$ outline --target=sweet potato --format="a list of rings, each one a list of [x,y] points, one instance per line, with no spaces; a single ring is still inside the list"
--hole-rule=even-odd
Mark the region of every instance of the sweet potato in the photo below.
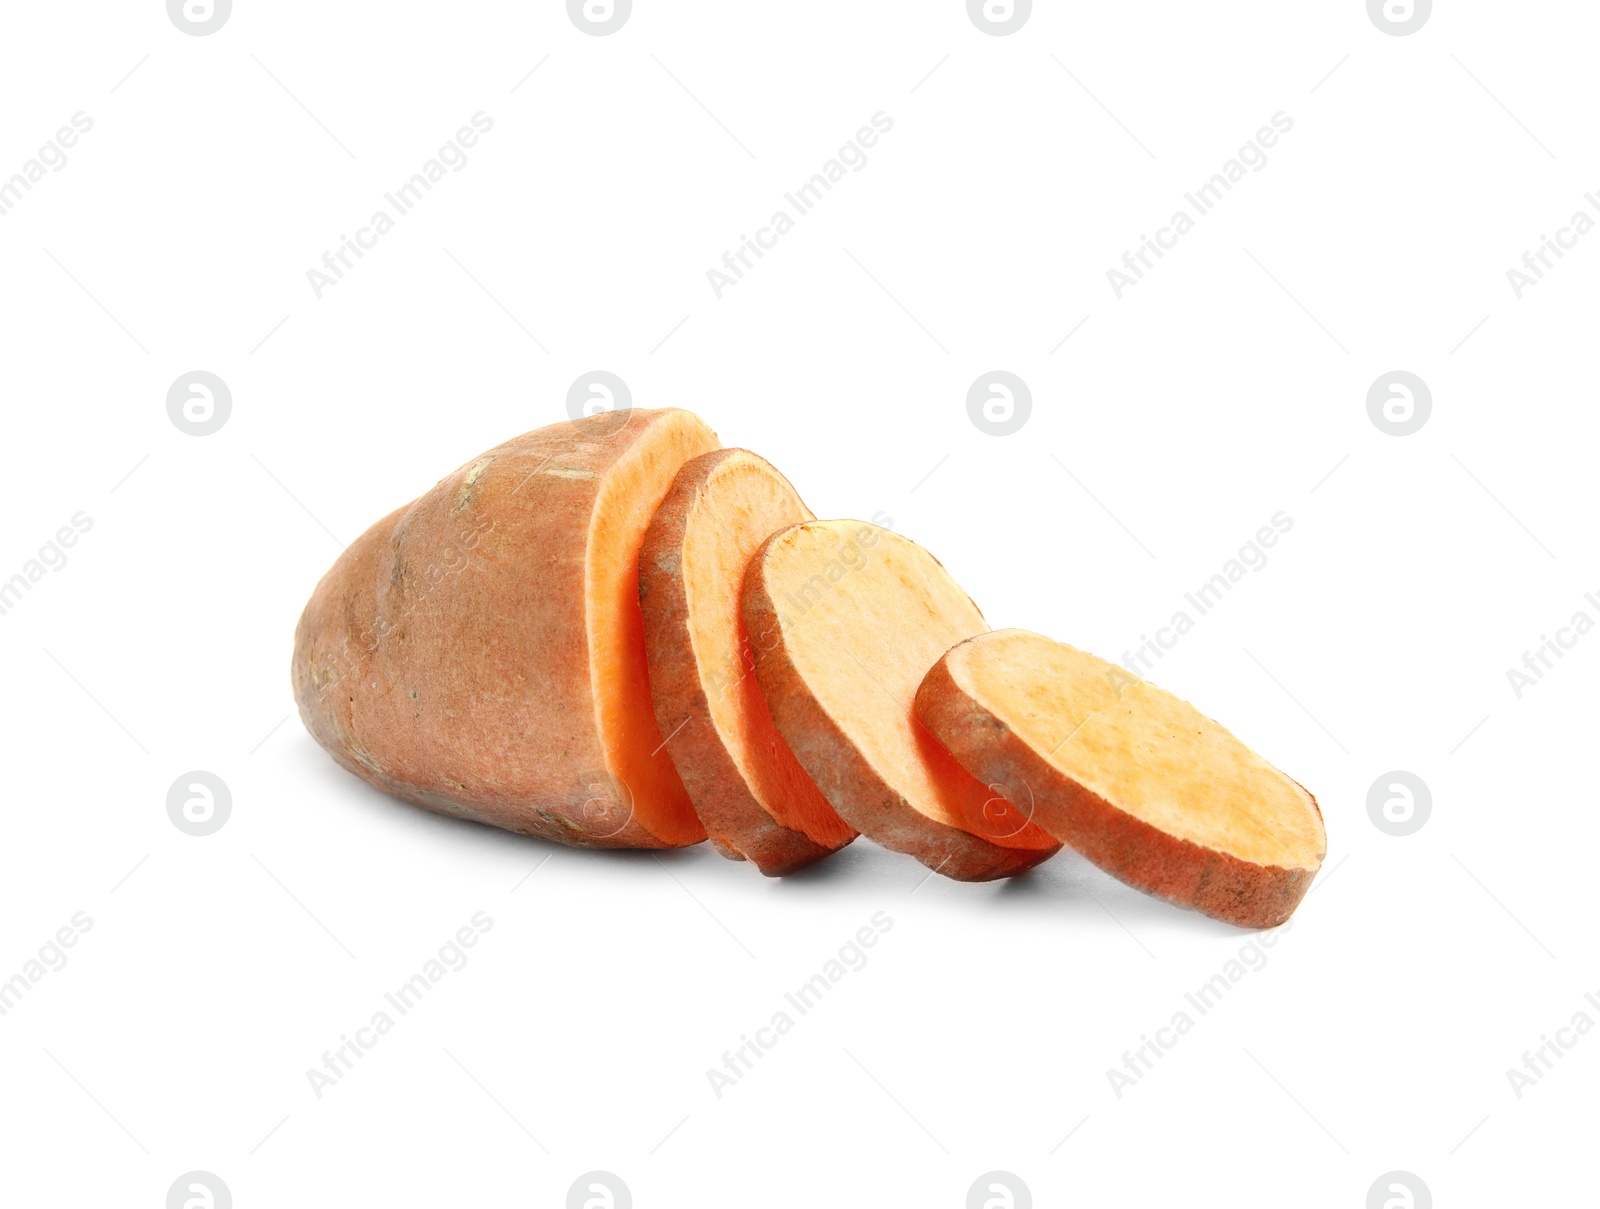
[[[1024,630],[983,633],[955,646],[931,668],[916,695],[916,714],[974,775],[997,787],[1053,835],[1129,886],[1243,927],[1272,927],[1288,919],[1308,888],[1327,850],[1322,816],[1313,796],[1191,705],[1101,659]]]
[[[697,843],[706,836],[661,738],[650,698],[638,593],[638,548],[649,519],[683,462],[719,446],[714,432],[686,410],[607,412],[530,432],[485,453],[359,537],[319,583],[298,625],[291,679],[305,726],[341,765],[385,791],[432,810],[572,845],[665,849]]]
[[[726,855],[748,858],[765,874],[778,875],[805,866],[851,842],[858,833],[839,818],[777,733],[755,677],[741,607],[741,584],[750,558],[768,535],[812,516],[788,481],[764,460],[740,448],[706,453],[684,464],[649,526],[641,548],[639,590],[656,721],[703,825]]]
[[[842,819],[886,848],[907,853],[952,879],[978,881],[1015,874],[1051,856],[1060,845],[964,769],[913,714],[913,697],[926,671],[952,644],[988,629],[977,607],[933,557],[914,543],[886,529],[856,520],[797,523],[769,538],[750,562],[743,585],[744,616],[755,654],[757,676],[778,731]]]

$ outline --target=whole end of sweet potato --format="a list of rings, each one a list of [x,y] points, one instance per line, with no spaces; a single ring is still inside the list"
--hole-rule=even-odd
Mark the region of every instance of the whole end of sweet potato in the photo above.
[[[691,412],[635,411],[620,426],[612,413],[551,426],[509,441],[461,467],[412,504],[389,515],[357,539],[319,583],[298,624],[291,676],[301,715],[310,733],[345,767],[386,792],[430,809],[569,844],[602,847],[678,847],[706,838],[658,731],[651,703],[637,593],[639,543],[651,515],[683,462],[717,446],[716,436]]]

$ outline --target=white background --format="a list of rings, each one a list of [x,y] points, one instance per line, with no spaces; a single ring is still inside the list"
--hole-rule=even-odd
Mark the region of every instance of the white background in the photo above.
[[[985,36],[957,2],[639,3],[620,33],[586,37],[554,2],[434,5],[240,0],[219,33],[191,38],[144,1],[8,5],[0,45],[0,177],[18,170],[78,110],[95,126],[0,222],[5,413],[0,578],[10,578],[78,511],[94,526],[0,621],[8,817],[0,857],[0,979],[16,973],[79,910],[94,926],[0,1021],[7,1203],[160,1206],[180,1172],[216,1172],[240,1205],[560,1205],[580,1172],[614,1171],[642,1206],[961,1205],[979,1173],[1013,1171],[1042,1205],[1362,1205],[1380,1173],[1413,1171],[1442,1206],[1571,1203],[1593,1145],[1599,1036],[1589,1034],[1519,1100],[1505,1074],[1600,991],[1593,941],[1595,635],[1517,699],[1505,674],[1600,588],[1593,534],[1595,235],[1517,300],[1505,274],[1600,187],[1593,123],[1594,6],[1444,1],[1414,36],[1380,33],[1360,2],[1039,6],[1017,34]],[[1257,969],[1119,1099],[1106,1075],[1253,938],[1130,892],[1069,853],[1010,883],[957,885],[862,840],[822,867],[779,882],[701,848],[663,856],[581,852],[421,813],[341,772],[291,717],[288,663],[297,612],[344,542],[487,447],[564,416],[568,384],[596,367],[621,375],[638,405],[693,407],[722,437],[775,460],[820,516],[887,514],[944,561],[997,625],[1022,625],[1120,659],[1281,509],[1294,529],[1153,672],[1316,792],[1330,839],[1322,880]],[[739,285],[717,300],[705,274],[879,110],[895,128]],[[439,986],[320,1101],[305,1076],[478,910],[495,926]],[[493,132],[320,301],[305,275],[480,109]],[[1105,275],[1280,110],[1294,130],[1120,302]],[[846,980],[719,1100],[705,1075],[880,910],[894,926]],[[986,436],[966,416],[968,385],[998,367],[1030,384],[1034,411],[1016,436]],[[166,817],[167,787],[192,768],[224,778],[234,813],[211,838],[185,836]],[[1366,415],[1368,385],[1398,367],[1429,383],[1434,411],[1416,436],[1385,435]],[[168,421],[167,387],[193,368],[220,374],[234,396],[227,426],[197,439]],[[1428,824],[1396,839],[1368,820],[1368,786],[1399,768],[1431,787]]]

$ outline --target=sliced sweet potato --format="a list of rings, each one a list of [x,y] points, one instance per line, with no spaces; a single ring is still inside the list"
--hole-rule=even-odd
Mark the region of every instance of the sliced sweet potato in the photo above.
[[[746,570],[743,591],[745,621],[755,652],[757,676],[778,731],[842,820],[886,847],[909,854],[949,877],[976,881],[1016,874],[1055,853],[1060,844],[965,770],[913,714],[913,697],[927,670],[952,644],[988,629],[979,610],[938,562],[920,546],[888,530],[858,520],[797,523],[765,541]]]
[[[706,452],[683,466],[652,520],[641,548],[639,590],[656,721],[702,822],[725,855],[748,858],[766,875],[782,874],[812,863],[854,840],[857,833],[839,818],[776,731],[755,676],[741,608],[741,585],[750,558],[770,534],[812,516],[788,481],[766,461],[740,448]]]
[[[1025,809],[1046,830],[1128,885],[1219,919],[1246,927],[1272,927],[1287,919],[1303,897],[1326,853],[1322,816],[1313,795],[1186,702],[1093,655],[1023,630],[983,633],[956,646],[931,668],[916,695],[916,714],[967,768]]]
[[[340,764],[386,792],[435,810],[578,846],[665,848],[694,844],[706,836],[663,742],[652,708],[637,591],[639,546],[650,517],[684,462],[719,446],[714,432],[686,410],[607,412],[531,432],[487,452],[357,538],[318,585],[298,625],[292,671],[294,690],[305,726]]]

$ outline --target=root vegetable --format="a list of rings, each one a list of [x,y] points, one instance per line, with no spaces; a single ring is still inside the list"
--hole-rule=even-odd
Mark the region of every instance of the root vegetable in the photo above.
[[[1060,844],[1017,813],[1004,798],[968,773],[913,714],[913,698],[926,671],[952,644],[988,629],[978,609],[938,562],[920,546],[888,530],[859,521],[826,521],[797,524],[770,537],[751,561],[744,580],[743,603],[746,624],[755,653],[757,676],[778,731],[842,819],[880,844],[915,857],[948,877],[981,881],[1020,872],[1053,854]]]
[[[683,462],[719,446],[715,434],[689,411],[659,410],[602,414],[533,431],[488,451],[358,537],[318,585],[298,625],[291,675],[302,718],[312,734],[341,765],[384,791],[430,809],[569,844],[603,847],[671,848],[699,842],[706,835],[662,741],[650,698],[638,594],[638,549],[649,520]]]
[[[704,453],[683,466],[647,530],[641,551],[639,588],[656,721],[707,833],[722,842],[725,855],[748,858],[766,875],[787,873],[828,855],[852,841],[858,833],[841,820],[799,764],[775,728],[755,676],[741,608],[742,578],[752,555],[771,533],[812,516],[788,481],[766,461],[740,448]]]
[[[1040,826],[1128,885],[1232,924],[1258,928],[1275,926],[1288,918],[1303,897],[1325,856],[1326,838],[1321,813],[1311,794],[1193,706],[1099,658],[1024,630],[1002,630],[979,635],[954,647],[931,668],[916,695],[916,714],[974,775],[996,786]]]

